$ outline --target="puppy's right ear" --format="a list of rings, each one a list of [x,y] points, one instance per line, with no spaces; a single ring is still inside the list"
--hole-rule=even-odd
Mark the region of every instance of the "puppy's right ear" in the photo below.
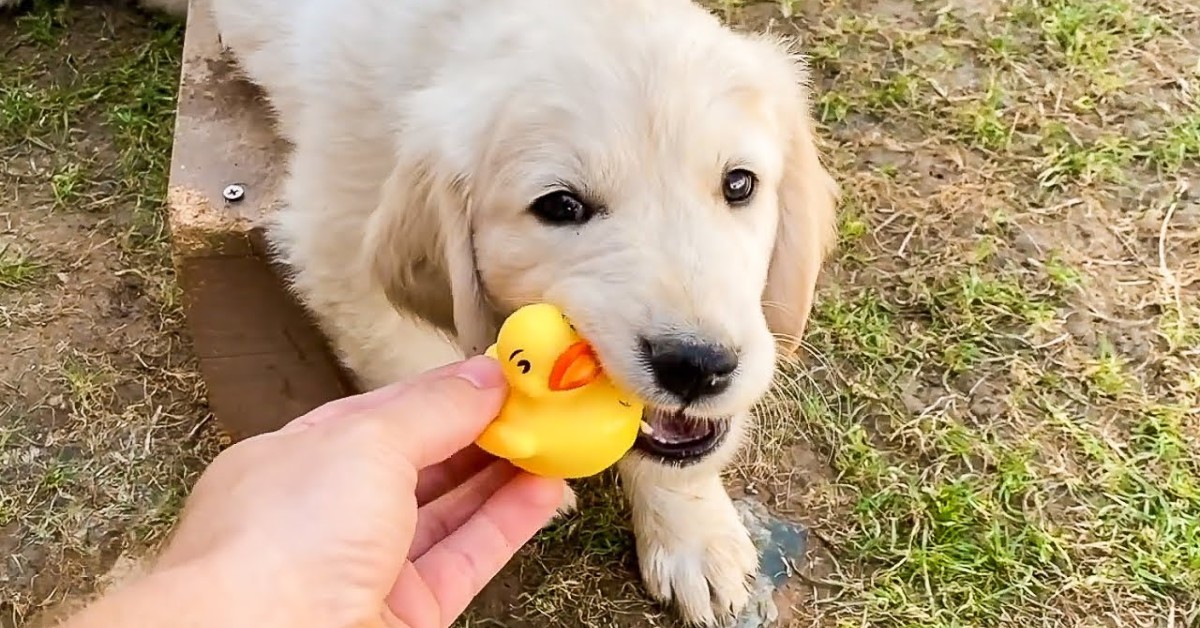
[[[383,186],[378,206],[368,220],[363,251],[366,269],[390,301],[403,314],[415,315],[457,338],[460,348],[469,355],[480,353],[493,341],[497,329],[479,284],[472,243],[466,177],[456,176],[426,159],[403,154]]]
[[[841,194],[839,186],[822,163],[813,129],[814,123],[809,109],[807,68],[802,58],[789,53],[785,42],[763,37],[758,41],[767,43],[767,60],[779,69],[777,82],[782,119],[789,121],[786,142],[785,173],[779,190],[780,204],[776,238],[763,297],[764,313],[769,326],[777,339],[777,347],[784,356],[798,351],[812,309],[818,276],[825,258],[836,243],[836,213]]]

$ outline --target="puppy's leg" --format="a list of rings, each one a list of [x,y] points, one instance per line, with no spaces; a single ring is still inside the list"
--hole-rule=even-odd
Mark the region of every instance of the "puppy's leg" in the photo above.
[[[758,554],[720,478],[718,465],[708,461],[698,468],[674,468],[636,457],[627,457],[619,466],[623,487],[630,501],[640,570],[648,592],[661,603],[674,603],[685,621],[704,626],[722,625],[732,620],[748,602],[750,578],[757,568]]]

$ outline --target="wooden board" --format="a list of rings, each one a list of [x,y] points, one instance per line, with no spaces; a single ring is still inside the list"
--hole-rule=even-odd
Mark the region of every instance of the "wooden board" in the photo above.
[[[277,207],[286,144],[275,136],[260,91],[240,78],[229,55],[221,47],[205,0],[193,0],[186,30],[168,197],[174,263],[183,295],[187,323],[214,416],[235,440],[271,430],[325,402],[346,395],[353,390],[313,323],[286,288],[278,269],[267,259],[260,224]],[[245,195],[234,203],[225,199],[224,189],[231,184],[241,185]]]

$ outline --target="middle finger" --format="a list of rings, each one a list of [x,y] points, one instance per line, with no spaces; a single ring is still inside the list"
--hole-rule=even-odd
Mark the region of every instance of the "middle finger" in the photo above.
[[[521,472],[507,461],[498,460],[490,465],[468,480],[435,500],[418,509],[416,527],[408,554],[408,560],[415,560],[424,554],[431,547],[440,542],[468,521],[491,496]]]

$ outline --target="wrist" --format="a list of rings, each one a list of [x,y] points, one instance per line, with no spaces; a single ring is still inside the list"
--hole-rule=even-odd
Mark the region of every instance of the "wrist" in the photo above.
[[[65,624],[66,628],[152,627],[159,628],[224,627],[301,628],[323,625],[318,616],[307,608],[306,599],[300,583],[269,576],[262,566],[249,563],[233,553],[218,553],[151,571],[144,576],[106,594]]]

